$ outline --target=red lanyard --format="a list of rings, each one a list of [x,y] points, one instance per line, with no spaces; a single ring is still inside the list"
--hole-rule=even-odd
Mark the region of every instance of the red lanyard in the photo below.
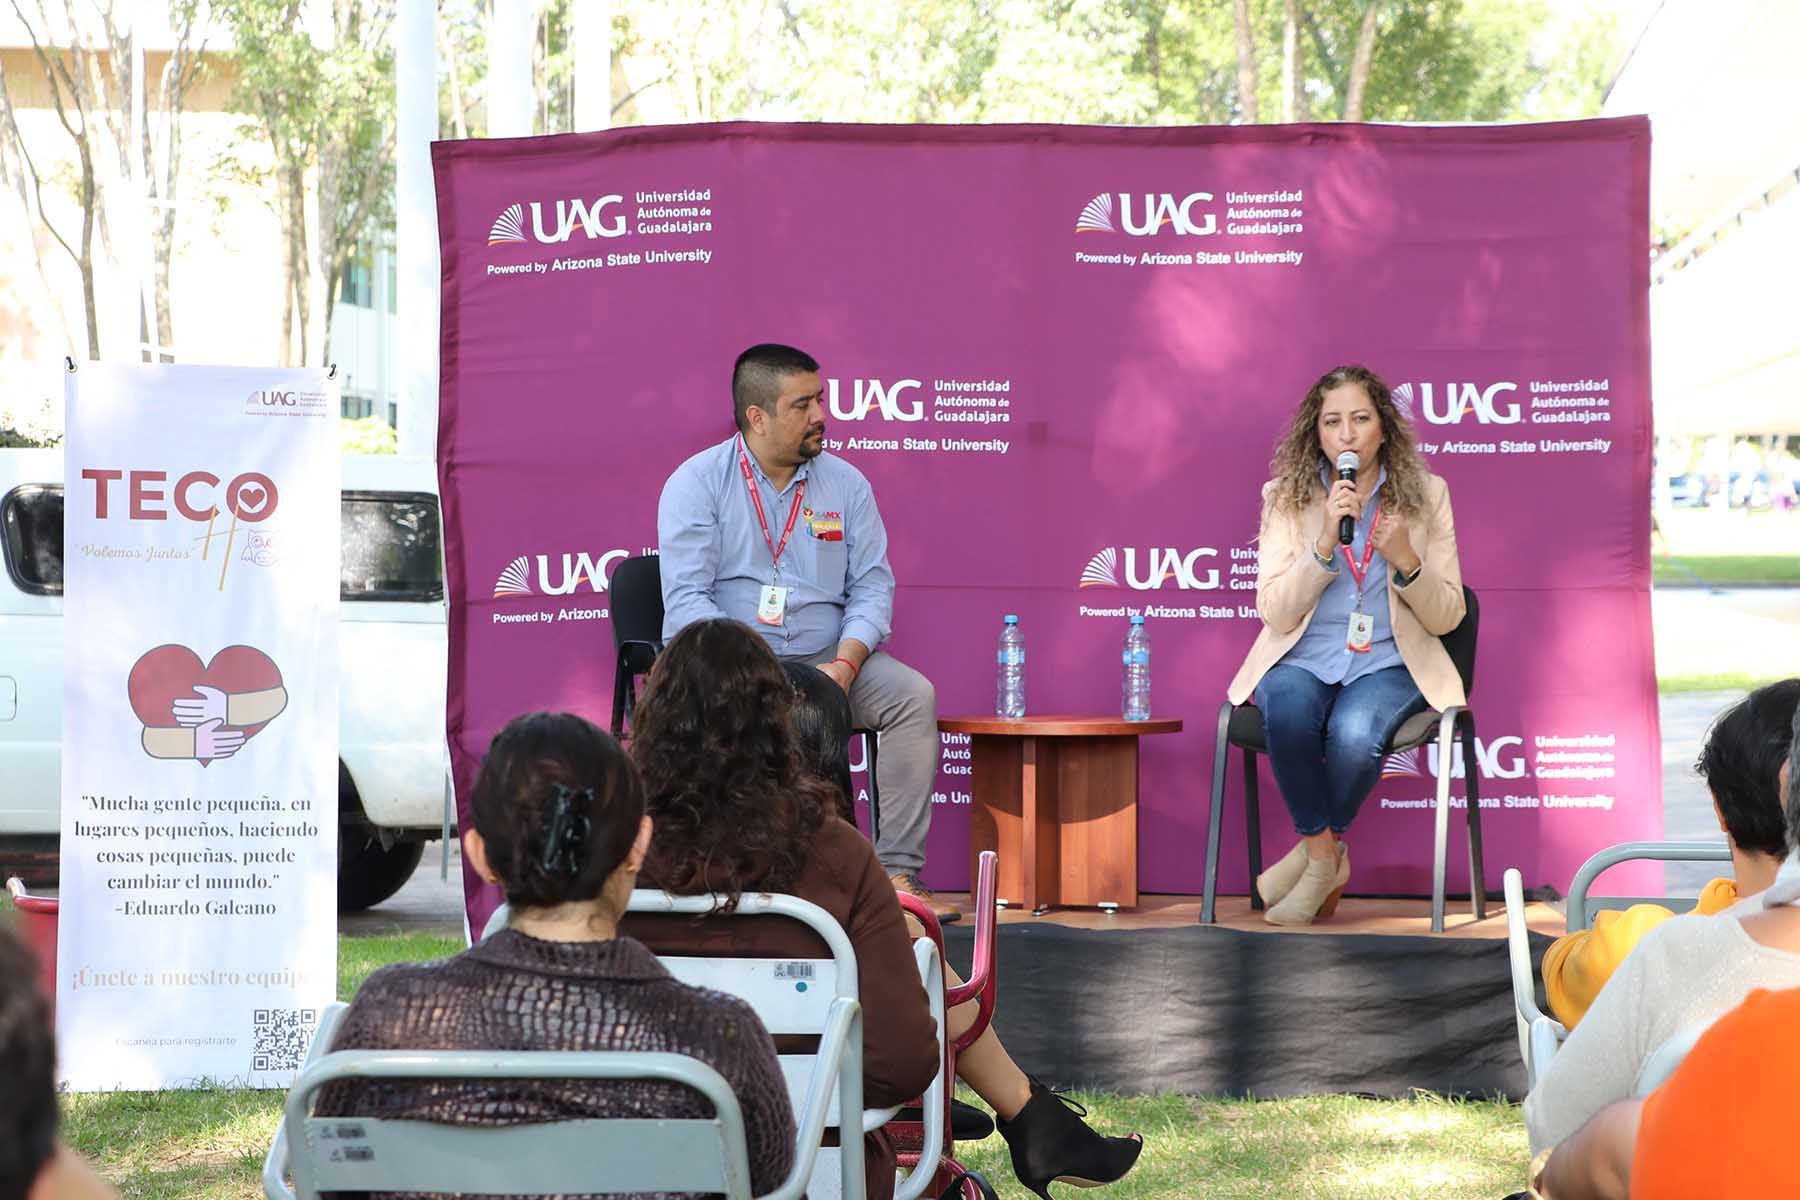
[[[1366,540],[1360,565],[1353,557],[1349,545],[1340,546],[1355,584],[1360,603],[1366,571],[1374,553],[1373,531],[1381,516],[1382,505],[1379,501]]]
[[[764,508],[744,446],[740,437],[740,466],[761,527],[762,534],[771,552],[772,564],[778,578],[778,564],[801,509],[805,486],[804,478],[797,484],[789,515],[778,545],[773,541]]]

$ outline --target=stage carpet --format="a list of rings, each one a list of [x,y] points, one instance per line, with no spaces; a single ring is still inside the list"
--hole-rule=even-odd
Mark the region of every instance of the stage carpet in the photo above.
[[[1218,926],[1198,926],[1198,897],[1144,897],[1139,910],[1115,915],[1062,910],[1039,917],[1004,910],[996,936],[999,977],[997,1029],[1022,1068],[1055,1084],[1129,1094],[1162,1092],[1264,1097],[1344,1093],[1396,1098],[1423,1088],[1440,1094],[1523,1098],[1524,1077],[1515,1030],[1502,905],[1491,901],[1486,920],[1473,922],[1466,900],[1449,912],[1447,934],[1431,936],[1426,902],[1346,899],[1333,920],[1303,930],[1280,930],[1262,921],[1243,897],[1220,897]],[[1563,924],[1561,915],[1544,903],[1528,905],[1534,964]],[[968,966],[973,926],[965,921],[945,928],[951,963]]]

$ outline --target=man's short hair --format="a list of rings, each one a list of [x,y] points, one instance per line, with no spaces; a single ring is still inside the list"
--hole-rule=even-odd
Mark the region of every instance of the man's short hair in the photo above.
[[[48,1005],[37,987],[38,971],[32,956],[9,928],[0,927],[0,1073],[6,1081],[0,1088],[0,1197],[24,1197],[53,1154],[58,1112],[55,1088],[55,1047]]]
[[[735,423],[740,432],[747,432],[749,427],[747,413],[748,407],[755,406],[772,413],[772,407],[780,392],[781,380],[786,376],[819,371],[819,363],[803,351],[783,344],[766,343],[752,346],[739,355],[734,365],[732,377],[732,390]]]
[[[1780,681],[1755,690],[1720,714],[1713,723],[1696,765],[1719,807],[1730,836],[1739,849],[1785,858],[1788,821],[1780,809],[1779,773],[1793,743],[1795,714],[1800,707],[1800,678]]]

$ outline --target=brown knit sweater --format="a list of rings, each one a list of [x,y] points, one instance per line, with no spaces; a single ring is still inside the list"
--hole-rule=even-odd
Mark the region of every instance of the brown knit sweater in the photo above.
[[[714,1066],[731,1086],[743,1112],[754,1194],[770,1192],[784,1179],[793,1162],[796,1127],[772,1041],[752,1009],[741,999],[676,982],[644,946],[630,937],[569,943],[543,941],[509,928],[472,949],[440,962],[390,965],[369,976],[346,1013],[331,1049],[654,1051],[688,1055]],[[692,1117],[712,1115],[711,1105],[683,1086],[653,1081],[522,1080],[449,1082],[361,1081],[331,1084],[321,1092],[315,1111],[322,1116],[354,1115],[491,1126],[598,1117]]]

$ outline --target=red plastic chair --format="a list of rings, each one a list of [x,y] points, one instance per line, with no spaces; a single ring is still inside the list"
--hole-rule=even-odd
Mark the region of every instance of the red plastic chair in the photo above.
[[[976,1019],[962,1035],[945,1041],[944,1077],[946,1098],[954,1094],[957,1055],[979,1038],[989,1025],[996,1007],[997,985],[994,950],[997,915],[997,854],[984,850],[978,861],[975,895],[974,947],[970,974],[963,985],[946,990],[945,1012],[972,999],[979,1001]],[[944,1113],[943,1153],[925,1195],[938,1195],[968,1169],[955,1160],[948,1103]],[[924,1132],[921,1123],[895,1121],[886,1126],[897,1144],[899,1165],[909,1169],[917,1165]],[[918,920],[936,946],[942,961],[944,946],[941,925],[925,903],[905,893],[896,894],[904,909]],[[976,1175],[964,1179],[960,1190],[964,1200],[982,1200]]]
[[[53,1015],[56,999],[56,982],[59,899],[52,897],[31,896],[22,880],[15,876],[7,879],[7,886],[17,913],[16,928],[22,939],[38,960],[38,983],[49,1004]]]

